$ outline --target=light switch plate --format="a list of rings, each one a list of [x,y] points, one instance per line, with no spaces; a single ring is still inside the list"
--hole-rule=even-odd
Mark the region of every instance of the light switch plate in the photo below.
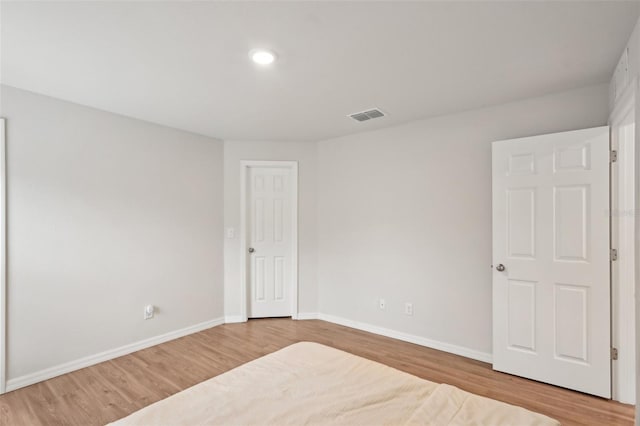
[[[413,307],[412,303],[407,303],[409,302],[405,303],[405,314],[409,316],[413,315]]]

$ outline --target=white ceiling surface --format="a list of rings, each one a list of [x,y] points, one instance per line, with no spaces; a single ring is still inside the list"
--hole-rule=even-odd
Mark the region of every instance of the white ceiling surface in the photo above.
[[[248,140],[318,140],[396,124],[430,116],[465,110],[608,81],[639,14],[638,2],[180,2],[2,2],[2,83],[101,109],[223,139]],[[258,47],[272,48],[280,59],[268,69],[249,63],[248,50]],[[345,115],[378,106],[389,116],[359,124]]]

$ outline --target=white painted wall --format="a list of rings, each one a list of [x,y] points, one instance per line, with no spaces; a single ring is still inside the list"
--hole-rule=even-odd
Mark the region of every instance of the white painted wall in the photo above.
[[[317,313],[317,247],[316,236],[317,224],[316,220],[317,208],[316,198],[317,188],[316,180],[317,144],[313,142],[267,142],[225,141],[224,147],[224,229],[235,228],[235,239],[225,239],[225,315],[229,321],[237,321],[241,313],[240,280],[240,173],[240,160],[270,160],[297,161],[299,170],[298,231],[299,267],[298,272],[299,285],[298,304],[300,313]]]
[[[8,380],[12,380],[57,365],[223,316],[223,143],[217,140],[92,109],[8,87],[2,86],[0,115],[7,117],[8,225]],[[143,321],[143,306],[150,303],[158,307],[156,318]]]
[[[640,76],[640,20],[638,20],[626,45],[616,66],[611,80],[609,86],[609,97],[610,111],[613,111],[616,104],[626,89],[628,85],[632,84],[634,79]]]
[[[491,336],[492,273],[491,268],[491,141],[605,125],[608,117],[608,88],[607,84],[448,116],[413,122],[405,125],[320,142],[318,148],[318,255],[319,311],[324,314],[469,349],[490,356],[492,343]],[[413,302],[414,316],[403,315],[404,302]],[[387,307],[381,311],[377,306],[377,298],[385,298]]]
[[[294,160],[299,162],[299,305],[301,314],[317,312],[489,354],[491,346],[491,177],[490,142],[494,140],[601,125],[607,118],[607,86],[602,85],[315,143],[220,141],[99,111],[3,86],[1,115],[8,117],[9,379],[222,316],[232,320],[240,314],[239,268],[240,160]],[[147,302],[160,307],[153,321],[142,321],[142,308]],[[414,303],[414,316],[401,313],[405,300]],[[236,238],[223,240],[223,229],[236,228]],[[385,312],[376,308],[379,296],[388,300]],[[224,305],[223,300],[223,245],[224,249]]]

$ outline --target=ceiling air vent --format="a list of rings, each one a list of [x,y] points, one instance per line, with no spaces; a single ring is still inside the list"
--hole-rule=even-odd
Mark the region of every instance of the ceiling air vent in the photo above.
[[[352,114],[348,116],[355,120],[361,122],[377,118],[384,117],[385,115],[383,112],[378,109],[374,109],[366,111]]]

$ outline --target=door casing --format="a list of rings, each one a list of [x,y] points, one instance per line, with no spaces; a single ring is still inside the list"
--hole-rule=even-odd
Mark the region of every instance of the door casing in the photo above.
[[[633,239],[625,238],[625,233],[629,233],[629,221],[620,218],[636,215],[633,203],[635,196],[633,185],[628,185],[623,188],[619,187],[623,174],[627,181],[634,179],[636,167],[633,156],[629,157],[628,152],[618,146],[611,147],[618,150],[617,164],[612,164],[611,176],[612,212],[611,219],[613,248],[618,250],[619,261],[612,268],[611,284],[612,288],[612,345],[618,349],[619,359],[612,363],[612,399],[633,405],[637,400],[638,394],[634,391],[629,391],[637,379],[635,360],[632,355],[636,352],[635,343],[636,324],[632,309],[628,309],[628,301],[634,301],[634,286],[624,286],[620,279],[636,276],[634,261],[624,261],[631,253],[635,253],[635,263],[639,262]],[[619,126],[625,118],[631,114],[637,119],[636,102],[637,81],[635,78],[620,95],[610,116],[609,123],[611,130],[611,144],[614,144],[614,129]],[[635,222],[630,228],[638,227]],[[635,185],[640,187],[636,180]]]
[[[5,118],[0,118],[0,394],[6,393],[6,310],[7,306],[6,297],[6,279],[7,275],[6,264],[6,132],[6,122]]]
[[[249,294],[248,269],[249,265],[248,256],[248,231],[249,227],[247,211],[248,207],[247,199],[248,193],[247,189],[248,173],[250,168],[254,167],[269,168],[288,168],[291,173],[291,233],[292,237],[291,244],[291,273],[292,281],[290,290],[291,314],[292,319],[298,319],[298,161],[274,161],[252,160],[241,160],[240,193],[241,204],[240,241],[240,261],[241,321],[248,321],[248,313]]]

